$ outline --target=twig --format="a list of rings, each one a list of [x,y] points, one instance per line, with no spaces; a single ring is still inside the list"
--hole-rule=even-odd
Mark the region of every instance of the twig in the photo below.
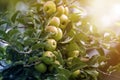
[[[20,51],[13,47],[11,48],[13,49],[19,53],[22,54],[29,54],[33,51],[32,50],[31,48],[30,50],[25,52],[26,51]]]

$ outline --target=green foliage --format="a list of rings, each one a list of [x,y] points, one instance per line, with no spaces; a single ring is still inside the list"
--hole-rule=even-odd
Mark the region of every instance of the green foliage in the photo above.
[[[74,4],[75,0],[60,0],[61,2],[59,3],[55,2],[55,6],[63,5],[69,9],[68,19],[66,27],[61,29],[63,33],[63,36],[61,40],[57,41],[57,46],[54,51],[51,52],[56,56],[54,58],[42,57],[42,56],[46,50],[45,47],[46,46],[45,42],[46,40],[51,38],[51,33],[46,32],[45,29],[49,24],[50,19],[55,16],[57,16],[56,13],[50,14],[50,15],[46,13],[45,12],[43,7],[47,0],[38,0],[36,1],[29,1],[28,0],[29,4],[25,1],[29,8],[28,10],[24,11],[16,11],[11,14],[13,14],[9,20],[8,16],[7,18],[1,17],[0,21],[0,42],[5,43],[8,45],[6,46],[0,46],[0,57],[2,68],[1,72],[0,70],[0,75],[3,80],[97,80],[98,75],[97,68],[102,65],[100,64],[103,62],[107,59],[104,55],[104,49],[108,49],[109,46],[106,47],[105,44],[110,44],[111,40],[110,36],[114,36],[113,35],[106,37],[103,38],[104,34],[102,34],[98,33],[96,27],[90,24],[89,19],[89,17],[83,17],[82,13],[85,11],[78,7]],[[39,72],[33,67],[41,63],[42,63],[46,66],[46,70],[43,74]],[[87,58],[86,57],[88,54],[89,48],[90,50],[94,49],[97,50],[99,54],[97,54],[94,56]],[[68,54],[74,50],[78,50],[80,55],[81,56],[75,57],[69,57]],[[72,77],[72,73],[77,70],[80,70],[80,74],[76,77]],[[79,12],[74,14],[73,9],[73,8],[79,10]],[[115,41],[117,40],[116,37],[112,37],[112,40]],[[60,63],[58,64],[54,63],[56,59]],[[45,61],[51,62],[47,65]],[[84,59],[82,58],[86,59],[88,60],[82,60]],[[80,0],[78,0],[79,3]]]

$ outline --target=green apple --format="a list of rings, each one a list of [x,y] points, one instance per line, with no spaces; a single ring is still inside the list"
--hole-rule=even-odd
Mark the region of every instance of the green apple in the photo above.
[[[57,7],[57,11],[56,15],[58,16],[62,16],[60,15],[64,14],[65,10],[63,5]]]
[[[67,7],[63,8],[65,9],[64,14],[67,15],[69,14],[69,8]]]
[[[53,62],[57,65],[60,65],[60,62],[57,60],[56,60]]]
[[[78,57],[80,55],[79,50],[76,50],[72,51],[69,53],[68,54],[69,57]]]
[[[47,57],[52,58],[56,56],[50,51],[45,51],[42,56],[45,57]]]
[[[58,32],[57,28],[54,26],[46,26],[45,29],[45,31],[50,33],[52,36],[56,36]]]
[[[59,27],[60,23],[60,19],[58,17],[54,17],[50,20],[49,25],[51,25],[57,27]]]
[[[42,63],[35,65],[34,68],[41,73],[45,73],[47,70],[47,66],[43,63]]]
[[[79,73],[80,75],[80,70],[77,70],[72,73],[72,77],[74,78],[78,77]]]
[[[64,14],[63,13],[60,17],[60,24],[61,22],[60,28],[62,29],[66,28],[66,26],[69,20],[67,16]]]
[[[55,50],[57,46],[57,42],[53,39],[47,39],[47,41],[45,43],[45,50],[52,51],[54,51]]]
[[[46,14],[50,15],[56,12],[56,4],[52,1],[48,1],[44,4],[43,9]]]
[[[74,57],[69,57],[67,60],[67,64],[69,67],[72,63],[72,59],[73,61]]]
[[[59,28],[57,28],[58,32],[53,38],[57,41],[60,41],[58,40],[62,39],[63,35],[63,33],[61,29]]]
[[[56,58],[56,56],[50,51],[45,51],[42,56],[42,60],[45,64],[50,65],[48,64],[52,64],[52,63]]]

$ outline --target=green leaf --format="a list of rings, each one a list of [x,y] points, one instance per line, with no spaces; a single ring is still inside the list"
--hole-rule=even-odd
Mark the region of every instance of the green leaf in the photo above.
[[[93,69],[88,69],[90,70],[85,70],[92,78],[92,80],[99,80],[97,78],[99,73],[95,70]]]
[[[77,41],[81,41],[88,42],[89,40],[88,34],[87,36],[85,33],[81,32],[79,33],[77,35],[76,34],[74,39]]]
[[[64,76],[68,79],[70,77],[71,73],[69,70],[62,68],[58,68],[58,73],[63,75]]]
[[[36,50],[40,48],[43,48],[44,46],[44,44],[42,43],[38,43],[32,46],[32,50]]]
[[[56,52],[55,50],[54,53],[57,58],[57,59],[60,63],[60,64],[64,65],[64,62],[63,57],[60,51]]]
[[[18,29],[11,29],[10,32],[9,30],[7,34],[9,38],[17,38],[19,33],[20,33]]]
[[[93,57],[89,60],[88,64],[90,65],[93,65],[97,63],[98,63],[99,55],[96,55],[92,56]]]
[[[23,43],[24,46],[30,46],[31,45],[32,46],[35,42],[36,41],[30,38],[28,38],[24,40]]]
[[[86,54],[86,50],[84,45],[80,42],[76,41],[76,43],[79,47],[79,50],[81,54],[79,54],[85,56]]]
[[[70,52],[76,50],[80,50],[80,48],[76,42],[73,41],[69,43],[66,47],[67,51]]]
[[[18,51],[23,51],[24,50],[23,47],[22,41],[14,41],[16,42],[11,44],[14,46],[16,46],[16,49],[20,50]]]
[[[12,60],[10,61],[14,62],[24,59],[24,55],[23,57],[24,54],[21,54],[14,50],[13,47],[9,46],[6,48],[6,56],[7,60]]]
[[[0,47],[0,59],[2,59],[6,56],[4,56],[5,54],[5,49],[2,47]]]
[[[73,22],[78,22],[80,19],[81,18],[79,13],[73,13],[69,15],[69,19]]]
[[[0,25],[2,25],[8,22],[4,21],[0,21]]]
[[[98,62],[99,64],[104,61],[109,60],[107,59],[110,59],[105,56],[99,56],[98,58]]]
[[[5,32],[5,31],[0,30],[0,39],[5,39],[7,36]]]
[[[25,36],[32,37],[34,36],[35,30],[34,28],[28,28],[24,33]]]
[[[72,65],[70,67],[71,70],[74,71],[79,70],[77,69],[82,69],[88,66],[87,64],[79,60],[81,59],[77,58],[74,58],[72,61]]]
[[[69,80],[65,75],[61,74],[56,74],[55,77],[56,75],[56,80]]]
[[[101,56],[104,56],[105,54],[103,48],[98,48],[97,50]]]
[[[65,33],[67,34],[65,35],[69,34],[69,32],[73,30],[73,26],[74,26],[72,22],[69,22],[66,27],[65,30],[64,34]]]
[[[14,23],[16,21],[17,17],[20,12],[21,11],[16,11],[18,12],[15,12],[11,18],[11,21]]]
[[[64,44],[71,42],[73,39],[73,37],[67,37],[66,39],[59,43]]]

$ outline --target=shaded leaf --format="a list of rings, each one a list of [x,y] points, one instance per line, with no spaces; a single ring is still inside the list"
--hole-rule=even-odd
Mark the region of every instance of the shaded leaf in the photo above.
[[[12,60],[10,61],[14,62],[24,59],[24,55],[23,57],[24,54],[21,54],[16,51],[10,46],[9,45],[6,49],[6,56],[7,60]]]
[[[7,36],[5,32],[1,30],[0,31],[0,38],[3,39]]]
[[[20,33],[19,30],[15,29],[11,29],[10,32],[9,30],[7,34],[9,38],[12,38],[16,36],[17,38],[18,36],[17,37],[18,33]]]
[[[71,70],[74,71],[79,70],[77,69],[82,69],[88,66],[87,64],[79,60],[81,59],[77,58],[74,58],[72,61],[72,65],[70,67]]]
[[[98,63],[99,56],[97,55],[96,55],[92,56],[93,57],[89,60],[88,64],[90,65],[93,65],[97,63]]]
[[[79,13],[73,13],[69,15],[70,20],[73,22],[78,22],[80,19],[81,18]]]
[[[99,80],[97,79],[98,75],[98,72],[96,70],[92,69],[90,70],[85,70],[92,78],[92,80]]]
[[[69,70],[62,68],[58,68],[58,73],[63,75],[68,79],[70,77],[71,73]]]
[[[68,79],[65,75],[61,74],[56,74],[56,80],[68,80]]]
[[[5,51],[4,48],[0,47],[0,59],[2,59],[6,56],[3,55],[5,55]]]
[[[43,48],[44,46],[44,44],[42,43],[38,43],[32,46],[32,50],[36,50],[40,48]]]
[[[86,42],[90,41],[89,40],[88,34],[87,36],[85,33],[80,32],[79,34],[78,32],[77,36],[76,34],[74,39],[77,41],[81,41],[79,40]]]
[[[2,25],[8,22],[4,21],[0,21],[0,25]]]
[[[18,12],[15,12],[11,18],[11,21],[14,23],[16,21],[17,17],[20,12],[21,11],[16,11]]]
[[[103,48],[98,48],[97,50],[101,56],[104,56],[105,54]]]
[[[59,43],[64,44],[71,42],[73,39],[73,37],[68,37],[63,41]]]

